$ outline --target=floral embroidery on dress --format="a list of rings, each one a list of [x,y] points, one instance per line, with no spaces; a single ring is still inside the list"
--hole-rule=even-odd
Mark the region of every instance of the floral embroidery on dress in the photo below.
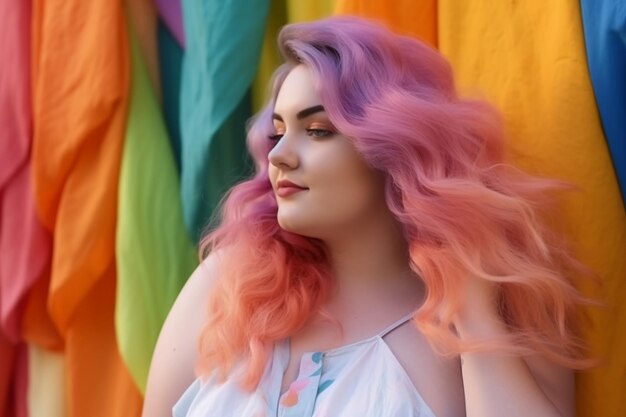
[[[322,365],[323,353],[318,352],[304,354],[301,360],[298,378],[292,382],[287,390],[280,398],[280,404],[285,407],[294,407],[299,404],[302,391],[305,391],[308,386],[311,385],[310,390],[315,389],[316,396],[318,395],[332,384],[333,380],[329,380],[325,381],[320,384],[320,380],[322,369]]]
[[[286,407],[292,407],[298,404],[299,398],[299,393],[311,382],[307,379],[303,379],[301,380],[296,380],[292,382],[288,389],[281,398],[281,404]]]

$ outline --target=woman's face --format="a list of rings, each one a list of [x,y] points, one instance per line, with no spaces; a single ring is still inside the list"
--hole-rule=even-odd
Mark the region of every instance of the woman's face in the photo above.
[[[384,198],[384,182],[383,175],[366,165],[348,138],[339,133],[331,123],[323,107],[318,93],[315,89],[313,75],[305,65],[298,65],[288,74],[278,94],[274,110],[273,120],[276,144],[269,154],[269,175],[278,205],[278,221],[281,227],[297,234],[324,239],[331,238],[338,233],[348,233],[355,228],[361,227],[369,220],[387,210]]]

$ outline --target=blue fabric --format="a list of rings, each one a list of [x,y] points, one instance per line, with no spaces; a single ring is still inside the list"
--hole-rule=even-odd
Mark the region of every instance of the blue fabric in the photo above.
[[[163,107],[164,119],[176,163],[178,173],[180,176],[181,160],[181,138],[179,114],[180,106],[181,73],[182,69],[183,49],[174,38],[172,34],[163,21],[159,18],[158,23],[157,35],[159,54],[159,67],[161,75],[161,86],[163,97]]]
[[[584,31],[589,68],[603,127],[620,187],[623,201],[626,197],[626,0],[582,0],[581,5]]]
[[[258,65],[269,5],[267,0],[183,0],[183,6],[186,46],[183,62],[181,96],[182,161],[181,186],[185,222],[193,237],[197,238],[226,190],[250,171],[252,166],[248,161],[245,146],[245,123],[251,115],[250,90]]]

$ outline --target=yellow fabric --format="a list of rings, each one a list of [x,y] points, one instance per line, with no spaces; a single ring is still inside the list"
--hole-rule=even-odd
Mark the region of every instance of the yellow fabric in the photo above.
[[[280,29],[287,21],[287,14],[284,0],[273,0],[270,5],[259,63],[259,66],[252,87],[252,99],[253,113],[258,112],[267,101],[271,87],[270,82],[272,74],[276,68],[280,65],[281,61],[276,42],[277,36]]]
[[[43,349],[33,344],[29,344],[29,359],[29,380],[27,397],[28,403],[29,417],[68,417],[65,383],[66,378],[63,354]]]
[[[315,20],[331,15],[335,7],[335,0],[304,0],[306,1],[298,0],[286,0],[287,10],[287,18],[289,23],[301,22]]]
[[[437,46],[437,20],[436,16],[437,10],[437,0],[337,0],[336,14],[349,14],[378,20],[384,23],[391,29],[397,33],[418,38],[428,43],[433,46]]]
[[[599,296],[608,302],[608,309],[594,309],[591,316],[593,325],[586,336],[595,354],[607,360],[605,365],[577,376],[577,399],[578,415],[582,417],[622,415],[626,407],[625,384],[626,318],[626,219],[617,183],[603,135],[586,64],[581,19],[578,2],[559,0],[548,2],[506,2],[486,0],[458,1],[440,0],[438,12],[439,48],[452,62],[458,83],[466,94],[478,89],[503,111],[507,131],[511,140],[511,158],[515,164],[533,173],[564,179],[579,187],[580,191],[569,194],[564,200],[563,226],[579,258],[597,273],[602,282]],[[582,290],[593,296],[592,286],[586,284]]]

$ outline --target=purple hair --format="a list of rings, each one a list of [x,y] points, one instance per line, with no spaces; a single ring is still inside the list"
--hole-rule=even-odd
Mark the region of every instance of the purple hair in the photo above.
[[[577,335],[576,322],[580,305],[587,303],[566,276],[583,270],[540,219],[548,193],[565,187],[560,182],[528,176],[504,162],[504,135],[499,114],[485,102],[458,98],[450,65],[436,50],[412,38],[399,36],[376,24],[356,18],[336,17],[314,22],[288,25],[281,30],[278,41],[285,62],[275,73],[270,101],[249,126],[248,141],[250,152],[257,163],[258,174],[233,189],[224,203],[222,224],[204,239],[202,249],[227,248],[222,278],[209,302],[210,318],[202,333],[200,370],[222,369],[224,375],[241,354],[249,359],[248,387],[256,385],[267,357],[267,347],[275,340],[290,336],[323,304],[330,287],[328,259],[322,242],[285,232],[276,223],[276,203],[267,174],[267,156],[274,143],[267,138],[273,131],[271,116],[278,91],[290,69],[303,63],[313,72],[324,108],[336,129],[349,138],[367,163],[386,175],[386,203],[403,228],[413,269],[426,284],[427,296],[416,317],[416,323],[439,352],[450,354],[472,349],[499,349],[518,354],[541,354],[558,363],[574,368],[586,366],[583,343]],[[474,343],[462,342],[448,329],[463,297],[460,288],[469,274],[498,284],[500,313],[511,329],[508,338]]]

